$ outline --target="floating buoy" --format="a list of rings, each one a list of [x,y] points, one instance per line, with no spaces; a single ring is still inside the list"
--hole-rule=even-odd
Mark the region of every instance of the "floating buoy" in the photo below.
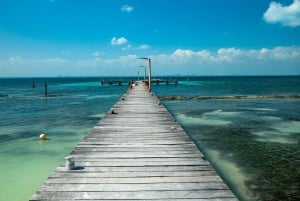
[[[46,140],[46,134],[40,134],[39,139],[42,140]]]

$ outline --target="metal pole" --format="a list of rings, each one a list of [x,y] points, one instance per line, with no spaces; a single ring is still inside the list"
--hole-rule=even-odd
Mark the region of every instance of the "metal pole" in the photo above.
[[[146,79],[146,67],[144,65],[144,83]]]
[[[152,59],[148,58],[149,64],[149,92],[151,92],[151,60]]]
[[[148,79],[149,84],[148,82],[149,87],[148,85],[149,89],[149,92],[151,92],[151,60],[152,59],[148,58],[144,57],[146,58],[140,58],[138,59],[143,59],[148,60],[149,65],[148,63],[149,71],[148,75],[149,81]]]
[[[146,66],[139,66],[142,67],[144,68],[144,83],[146,80]]]

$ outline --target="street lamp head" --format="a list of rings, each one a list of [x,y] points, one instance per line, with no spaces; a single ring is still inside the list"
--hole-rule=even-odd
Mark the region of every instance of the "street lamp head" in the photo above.
[[[143,58],[138,58],[141,59],[145,59],[149,60],[149,58],[145,57]]]

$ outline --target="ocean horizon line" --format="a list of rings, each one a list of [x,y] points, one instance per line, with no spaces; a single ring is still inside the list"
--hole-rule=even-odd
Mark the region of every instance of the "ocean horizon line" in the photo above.
[[[0,75],[0,79],[34,79],[53,78],[100,78],[98,79],[105,78],[133,78],[138,77],[142,78],[144,76],[140,75],[141,76],[133,75],[127,75],[123,76],[119,75],[110,75],[90,76],[86,76],[82,75],[84,76],[5,76],[1,77]],[[153,79],[155,79],[159,77],[177,77],[181,78],[194,77],[299,77],[300,75],[300,74],[295,75],[293,74],[287,75],[289,74],[283,75],[256,75],[252,74],[254,75],[152,75]],[[148,77],[148,75],[145,76]]]

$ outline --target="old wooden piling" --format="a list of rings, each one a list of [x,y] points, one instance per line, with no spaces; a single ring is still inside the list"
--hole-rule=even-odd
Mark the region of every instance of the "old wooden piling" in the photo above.
[[[46,81],[44,84],[44,96],[47,97],[48,97],[48,85]]]
[[[207,161],[203,159],[203,155],[181,127],[161,104],[156,96],[148,92],[141,83],[128,91],[120,100],[76,147],[70,154],[74,159],[75,168],[67,168],[63,163],[54,171],[36,193],[31,197],[30,201],[45,200],[62,200],[66,201],[77,200],[154,200],[183,201],[187,200],[232,201],[238,200]]]
[[[107,85],[105,84],[110,85],[119,85],[119,86],[124,84],[124,83],[128,85],[129,83],[129,81],[117,80],[102,80],[100,81],[101,87],[103,85]]]

